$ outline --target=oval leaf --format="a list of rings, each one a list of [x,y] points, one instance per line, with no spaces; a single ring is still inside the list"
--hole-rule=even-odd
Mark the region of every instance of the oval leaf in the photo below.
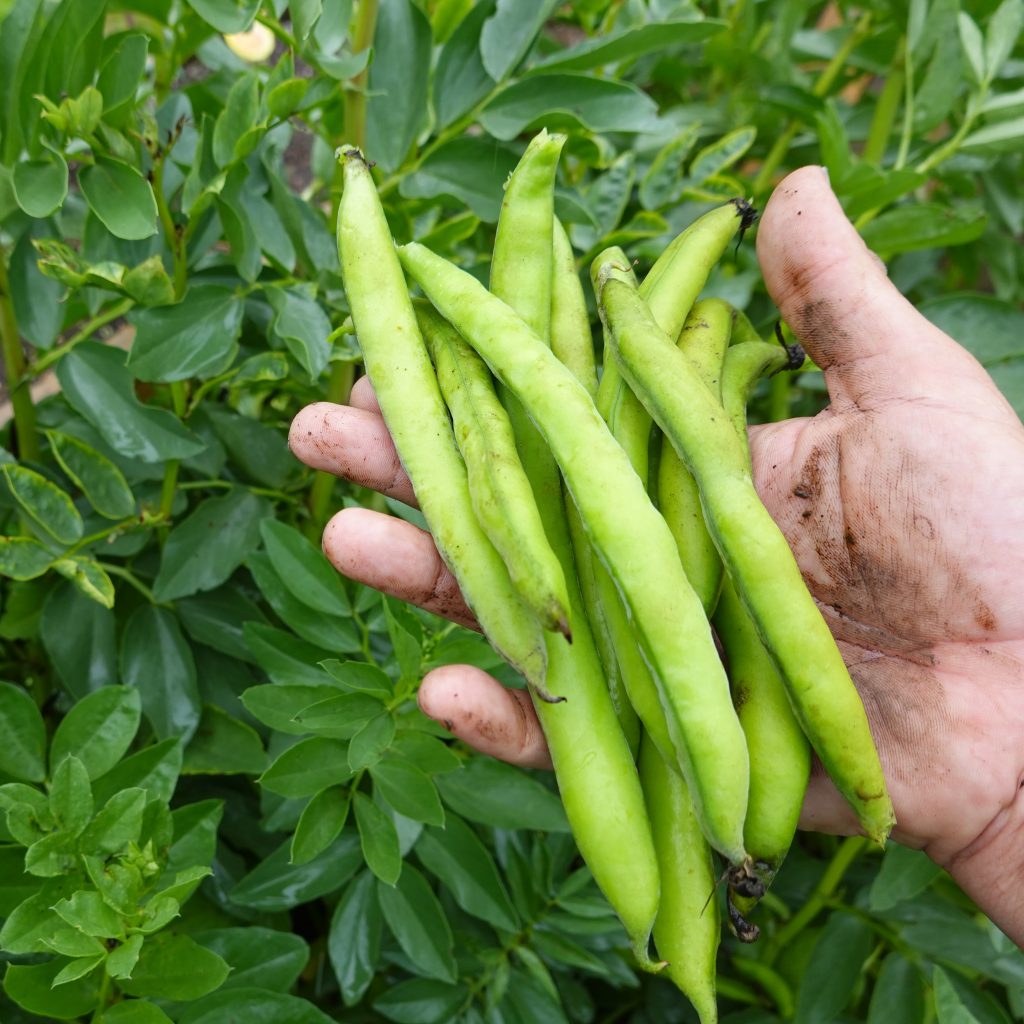
[[[95,165],[83,169],[79,175],[79,185],[92,211],[115,237],[129,240],[137,240],[147,238],[156,233],[157,208],[151,185],[135,167],[108,157],[99,157]]]
[[[42,475],[23,466],[6,463],[0,466],[12,495],[21,507],[37,525],[62,544],[69,545],[80,539],[83,533],[83,522],[69,495]]]

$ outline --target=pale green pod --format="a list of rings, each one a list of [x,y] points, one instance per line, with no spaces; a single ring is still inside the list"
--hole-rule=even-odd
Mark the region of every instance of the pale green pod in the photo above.
[[[674,749],[690,787],[705,834],[731,863],[743,862],[742,825],[747,800],[748,766],[744,739],[732,706],[725,674],[700,602],[686,580],[671,533],[650,500],[630,461],[608,430],[586,390],[512,309],[488,293],[473,277],[414,242],[398,249],[404,266],[436,306],[524,404],[555,457],[595,547],[620,590],[661,693]]]
[[[833,637],[805,585],[791,549],[754,490],[745,449],[730,420],[670,338],[661,331],[643,300],[611,259],[602,269],[600,300],[620,369],[697,480],[708,526],[728,572],[759,633],[783,673],[798,720],[838,789],[854,809],[867,836],[883,844],[894,822],[894,813],[864,708]]]

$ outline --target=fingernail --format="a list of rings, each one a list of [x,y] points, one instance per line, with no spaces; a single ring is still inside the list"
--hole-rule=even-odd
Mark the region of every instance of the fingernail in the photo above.
[[[827,167],[822,164],[819,169],[825,178],[826,182],[830,183],[830,176],[829,171]]]

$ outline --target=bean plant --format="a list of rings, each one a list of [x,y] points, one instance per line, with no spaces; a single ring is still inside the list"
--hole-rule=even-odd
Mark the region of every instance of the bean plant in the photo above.
[[[363,504],[420,523],[418,511],[299,465],[286,448],[290,418],[312,400],[344,401],[361,368],[333,238],[340,183],[334,152],[348,142],[368,153],[396,241],[420,241],[483,277],[506,177],[539,127],[568,133],[556,199],[582,271],[603,247],[622,245],[641,273],[681,225],[733,195],[763,204],[786,169],[823,163],[846,211],[904,294],[980,359],[1024,416],[1024,207],[1019,186],[1024,176],[1024,0],[813,1],[581,0],[0,0],[0,330],[7,395],[0,459],[0,947],[4,1024],[67,1020],[112,1024],[341,1021],[679,1024],[695,1019],[670,983],[636,971],[626,935],[577,855],[551,776],[478,756],[415,707],[421,674],[443,663],[471,663],[521,685],[480,636],[339,577],[318,549],[323,525],[339,507]],[[728,1024],[1024,1021],[1024,957],[923,854],[892,844],[881,854],[862,839],[802,835],[760,910],[761,941],[748,948],[727,937],[718,961],[721,1016]],[[776,321],[748,237],[713,276],[706,293],[729,299],[768,334]],[[760,420],[817,412],[826,395],[814,368],[760,390],[753,411]]]

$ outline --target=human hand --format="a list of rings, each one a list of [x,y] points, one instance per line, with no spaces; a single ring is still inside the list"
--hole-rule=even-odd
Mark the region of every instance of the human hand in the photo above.
[[[781,182],[764,212],[757,249],[768,288],[786,321],[825,374],[831,405],[817,416],[753,428],[751,442],[757,490],[792,546],[811,592],[823,610],[865,703],[897,813],[896,840],[928,852],[1019,945],[1024,940],[1024,671],[1024,606],[1019,581],[1024,571],[1024,428],[979,363],[907,304],[845,218],[819,168],[803,168]],[[336,514],[324,532],[324,551],[342,573],[469,626],[472,616],[427,535],[401,520],[358,508]],[[445,666],[426,675],[418,695],[423,711],[484,753],[526,766],[549,765],[544,739],[528,698],[469,666]],[[413,504],[413,495],[366,381],[355,388],[350,408],[321,403],[302,410],[291,427],[291,449],[305,462]],[[800,824],[821,831],[855,833],[857,821],[822,771],[813,773]]]

